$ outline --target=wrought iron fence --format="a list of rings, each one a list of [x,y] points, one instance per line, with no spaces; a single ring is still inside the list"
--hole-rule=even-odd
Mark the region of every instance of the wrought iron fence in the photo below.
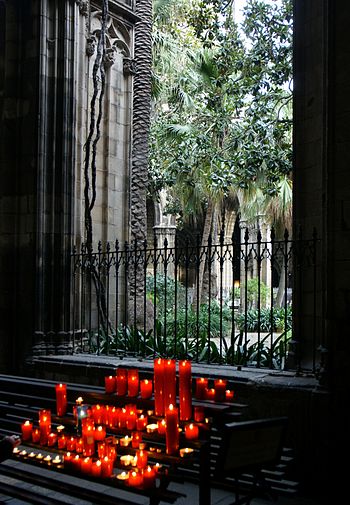
[[[281,369],[300,367],[300,353],[296,352],[298,340],[293,329],[293,300],[301,301],[301,294],[293,290],[294,280],[305,268],[312,277],[316,289],[317,238],[292,240],[286,231],[282,239],[276,239],[273,229],[265,240],[260,231],[253,233],[246,230],[242,240],[226,240],[222,230],[216,243],[210,238],[204,247],[199,240],[180,244],[176,236],[172,244],[166,239],[160,244],[155,237],[153,244],[134,242],[130,244],[98,244],[96,251],[84,244],[72,252],[72,320],[74,352],[83,352],[152,358],[159,355],[178,358],[188,358],[200,362]],[[313,369],[315,364],[317,306],[314,298],[312,307],[313,329]]]

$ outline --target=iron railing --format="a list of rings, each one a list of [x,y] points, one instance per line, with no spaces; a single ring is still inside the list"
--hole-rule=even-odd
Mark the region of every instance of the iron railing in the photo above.
[[[167,238],[160,244],[155,237],[153,244],[135,242],[131,243],[98,245],[96,251],[84,244],[72,252],[72,298],[71,325],[73,337],[73,352],[83,352],[152,358],[158,355],[179,358],[189,358],[197,362],[286,369],[299,369],[302,356],[296,351],[299,341],[293,327],[292,308],[300,305],[302,293],[295,292],[295,279],[305,268],[311,276],[315,292],[317,283],[317,253],[318,241],[315,234],[311,240],[291,239],[286,231],[283,238],[278,240],[273,232],[264,240],[260,231],[253,233],[246,230],[242,240],[226,240],[222,230],[216,243],[210,238],[204,247],[198,239],[180,244],[176,236],[171,244]],[[316,366],[317,333],[317,303],[312,304],[312,369]]]

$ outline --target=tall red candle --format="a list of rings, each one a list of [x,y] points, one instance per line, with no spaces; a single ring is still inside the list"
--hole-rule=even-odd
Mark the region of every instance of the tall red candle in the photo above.
[[[91,425],[87,425],[83,430],[83,452],[84,456],[91,456],[95,453],[95,448],[94,427]],[[68,445],[68,440],[67,443]]]
[[[106,435],[106,430],[104,426],[97,426],[94,431],[94,437],[95,441],[102,441],[105,439]]]
[[[56,396],[56,404],[57,416],[60,417],[65,415],[67,411],[67,388],[66,384],[58,384],[55,386]]]
[[[93,461],[91,468],[91,475],[94,477],[100,477],[101,475],[101,462],[102,461],[98,460],[94,462]]]
[[[111,476],[112,475],[113,467],[113,463],[111,459],[107,456],[105,456],[101,461],[101,477],[107,478]]]
[[[81,462],[81,470],[83,473],[88,475],[91,474],[92,462],[92,458],[90,457],[85,457]]]
[[[142,469],[146,467],[147,465],[148,459],[148,455],[147,451],[143,450],[137,450],[136,453],[137,462],[136,463],[137,468]]]
[[[131,369],[129,370],[128,371],[128,394],[130,397],[134,397],[138,396],[139,392],[139,374],[137,369]]]
[[[214,382],[215,395],[214,397],[216,402],[221,402],[225,401],[227,384],[227,380],[221,379],[216,379]]]
[[[46,445],[48,440],[48,437],[51,430],[51,412],[49,411],[39,411],[39,417],[40,439],[40,444],[42,445]]]
[[[128,383],[128,379],[127,381],[128,374],[126,369],[119,368],[117,369],[116,382],[116,392],[117,396],[125,396],[127,393]]]
[[[40,430],[37,428],[35,428],[32,432],[32,442],[34,443],[38,443],[40,440]]]
[[[197,399],[201,400],[206,399],[206,390],[208,387],[208,379],[204,378],[197,378],[196,381],[196,390],[195,395]]]
[[[140,381],[140,391],[141,397],[142,399],[146,399],[151,398],[153,390],[152,392],[153,387],[152,382],[153,381],[146,379]]]
[[[164,367],[164,409],[167,410],[170,404],[175,405],[176,403],[176,364],[175,360],[167,359],[169,360],[165,360]]]
[[[154,469],[149,466],[147,466],[147,467],[143,472],[143,487],[147,489],[155,486],[156,473]]]
[[[191,362],[187,360],[179,361],[179,394],[180,416],[180,420],[187,420],[191,419],[192,415],[192,381],[191,366]]]
[[[29,421],[24,421],[26,422],[21,425],[22,437],[22,439],[23,441],[30,440],[32,437],[33,424]]]
[[[154,361],[154,397],[155,415],[160,416],[164,415],[164,399],[163,401],[164,393],[164,359],[159,358]]]
[[[116,381],[114,376],[106,376],[105,379],[105,392],[108,394],[114,393],[115,391],[115,383]]]
[[[178,413],[178,409],[171,404],[166,411],[166,452],[170,455],[174,454],[178,451],[179,445],[179,436]]]

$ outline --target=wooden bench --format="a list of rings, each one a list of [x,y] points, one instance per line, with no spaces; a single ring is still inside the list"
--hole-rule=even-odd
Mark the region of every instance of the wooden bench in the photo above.
[[[235,497],[234,505],[249,505],[252,499],[266,492],[273,494],[271,486],[267,477],[269,471],[273,470],[280,461],[282,456],[285,442],[288,421],[288,417],[276,417],[264,419],[239,422],[227,423],[222,432],[222,441],[219,449],[214,479],[226,480],[231,481]],[[245,488],[244,481],[248,475],[252,479],[253,485]]]

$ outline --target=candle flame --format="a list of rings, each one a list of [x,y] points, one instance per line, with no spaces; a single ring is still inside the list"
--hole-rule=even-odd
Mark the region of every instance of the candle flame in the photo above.
[[[169,410],[173,410],[174,408],[173,404],[170,404],[169,406]]]
[[[28,420],[23,424],[26,426],[30,425],[30,421]]]
[[[146,378],[144,382],[146,384],[146,386],[149,382]]]
[[[83,398],[82,397],[78,397],[76,400],[76,404],[80,405],[83,401]]]
[[[193,424],[190,424],[190,428],[192,431],[193,427]]]

